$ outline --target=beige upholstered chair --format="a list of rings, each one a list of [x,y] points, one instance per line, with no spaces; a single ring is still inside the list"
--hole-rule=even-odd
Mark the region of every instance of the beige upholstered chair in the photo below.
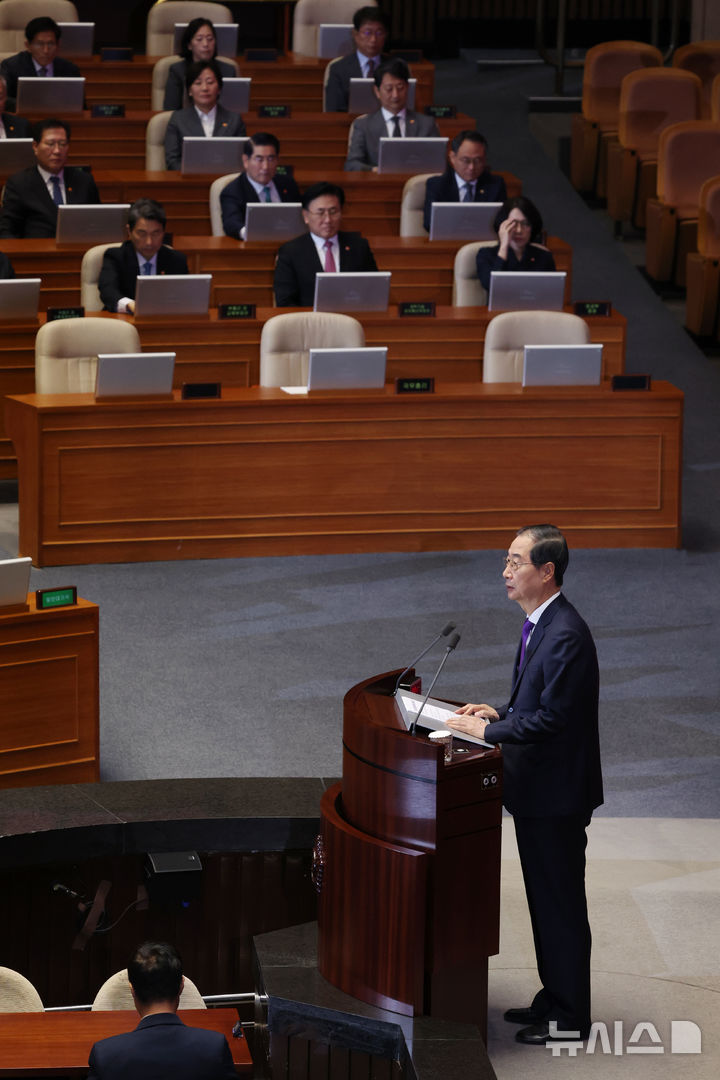
[[[87,317],[53,321],[41,327],[36,337],[35,348],[35,368],[36,392],[43,394],[92,392],[94,388],[98,354],[109,352],[141,352],[140,338],[133,324],[111,318]]]
[[[57,22],[78,22],[78,13],[76,7],[70,0],[1,0],[0,5],[0,52],[16,53],[24,48],[25,34],[25,27],[30,20],[37,17],[47,16],[52,18]],[[60,50],[62,55],[62,44]]]
[[[40,1012],[44,1011],[43,1003],[36,989],[28,979],[19,973],[9,968],[0,966],[0,1012]]]
[[[166,167],[164,139],[169,120],[172,115],[172,111],[165,111],[153,115],[146,126],[146,163],[145,167],[147,171],[164,171]]]
[[[487,293],[477,276],[476,259],[479,248],[493,246],[498,242],[493,240],[470,243],[464,246],[457,252],[454,263],[452,306],[485,306],[488,300]]]
[[[151,106],[152,111],[158,111],[163,109],[166,86],[170,67],[183,58],[177,55],[163,57],[154,64],[152,75]],[[234,58],[218,56],[217,59],[234,66],[236,76],[240,70]],[[187,99],[185,104],[189,103]]]
[[[91,1007],[93,1011],[124,1010],[134,1010],[135,1006],[133,1000],[128,976],[127,969],[122,969],[107,979],[96,995]],[[186,975],[184,987],[180,997],[179,1009],[203,1009],[207,1007],[197,987]]]
[[[211,236],[221,236],[225,235],[223,229],[220,197],[224,188],[241,174],[237,172],[231,174],[227,174],[218,178],[211,183],[209,194],[209,204],[211,228]]]
[[[322,23],[350,23],[354,14],[362,4],[357,0],[297,0],[294,12],[292,48],[295,53],[307,56],[317,56],[317,38],[318,26]]]
[[[422,237],[427,236],[423,223],[423,216],[426,182],[432,176],[437,174],[419,174],[408,179],[404,185],[401,200],[400,237]]]
[[[267,321],[262,330],[260,348],[260,386],[307,385],[309,348],[364,347],[365,337],[362,325],[354,318],[345,314],[293,312],[274,316]]]
[[[146,47],[145,51],[147,56],[166,56],[174,47],[174,27],[176,23],[188,23],[197,17],[206,18],[216,24],[233,22],[232,12],[222,4],[208,2],[194,2],[194,0],[162,0],[153,5],[148,13],[146,28]]]
[[[115,243],[106,243],[89,248],[83,257],[81,265],[81,303],[86,312],[101,311],[103,306],[98,287],[99,276],[105,251],[109,248],[121,246]]]
[[[587,344],[591,338],[587,323],[578,316],[561,312],[537,311],[520,311],[497,314],[489,323],[486,332],[483,357],[483,382],[521,382],[522,378],[524,346],[528,344],[548,345],[565,344]]]

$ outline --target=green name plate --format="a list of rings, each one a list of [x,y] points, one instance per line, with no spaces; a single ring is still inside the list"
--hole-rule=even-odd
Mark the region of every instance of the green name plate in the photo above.
[[[398,313],[400,317],[434,317],[436,312],[436,306],[434,301],[415,301],[413,302],[402,302],[398,304]]]
[[[63,606],[71,606],[77,604],[77,587],[71,587],[42,589],[36,591],[36,605],[38,610],[47,610]]]
[[[244,303],[229,303],[227,304],[221,304],[218,309],[218,316],[222,319],[251,319],[256,317],[256,305]]]
[[[425,378],[396,378],[395,383],[395,390],[396,394],[434,393],[434,377],[427,377]]]

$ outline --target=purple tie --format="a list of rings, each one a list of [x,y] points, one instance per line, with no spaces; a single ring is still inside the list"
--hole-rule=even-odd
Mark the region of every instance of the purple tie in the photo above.
[[[534,626],[533,622],[529,619],[526,618],[522,630],[520,654],[518,666],[518,672],[522,668],[525,656],[527,643]]]

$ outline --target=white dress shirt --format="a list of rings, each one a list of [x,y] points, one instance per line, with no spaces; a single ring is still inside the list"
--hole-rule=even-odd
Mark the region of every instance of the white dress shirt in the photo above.
[[[204,112],[195,106],[195,110],[200,120],[205,137],[213,137],[216,118],[217,106],[208,112]]]

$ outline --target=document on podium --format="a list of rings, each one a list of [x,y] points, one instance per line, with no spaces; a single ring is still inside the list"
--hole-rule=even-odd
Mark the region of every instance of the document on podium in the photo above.
[[[438,730],[446,728],[448,719],[456,714],[456,707],[440,700],[429,697],[419,722],[422,727],[432,730]],[[415,718],[425,696],[401,689],[396,694],[395,699],[401,711],[405,726],[409,729]],[[477,744],[495,750],[495,745],[474,736],[452,729],[454,738]]]

